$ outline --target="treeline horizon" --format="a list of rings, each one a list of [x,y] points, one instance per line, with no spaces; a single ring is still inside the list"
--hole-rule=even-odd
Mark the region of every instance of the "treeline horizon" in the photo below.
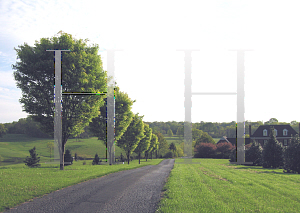
[[[192,129],[197,129],[207,133],[213,138],[220,138],[224,136],[231,138],[236,137],[236,121],[228,122],[208,122],[200,121],[202,122],[192,123]],[[25,118],[20,118],[18,122],[14,121],[10,123],[2,123],[8,129],[7,134],[25,134],[33,137],[48,138],[52,138],[47,134],[42,131],[38,122],[33,121],[30,115]],[[169,135],[184,136],[184,122],[171,121],[165,122],[159,121],[161,122],[148,122],[144,121],[144,123],[149,125],[150,128],[165,135]],[[253,134],[259,126],[264,125],[290,125],[295,131],[299,133],[299,124],[296,120],[289,122],[280,122],[275,118],[271,118],[270,120],[265,122],[259,121],[253,122],[249,121],[245,121],[245,134],[247,139],[249,136],[249,125],[251,125],[251,134]],[[92,133],[89,130],[89,126],[86,126],[83,133],[76,137],[72,136],[69,138],[85,138],[94,137]]]

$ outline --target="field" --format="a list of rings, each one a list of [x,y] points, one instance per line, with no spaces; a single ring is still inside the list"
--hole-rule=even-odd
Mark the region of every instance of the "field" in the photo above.
[[[0,138],[0,155],[2,159],[0,163],[0,166],[22,163],[27,156],[29,156],[29,150],[36,146],[36,151],[42,162],[50,162],[50,153],[47,147],[47,142],[53,142],[53,139],[33,138],[23,134],[8,134]],[[76,152],[78,156],[88,158],[93,158],[97,152],[98,156],[101,158],[106,158],[106,147],[104,143],[95,137],[90,137],[92,138],[84,139],[69,139],[66,144],[66,149],[69,149],[73,157]],[[125,156],[125,151],[119,147],[115,146],[115,156],[119,157],[121,153]],[[132,156],[137,156],[134,152]],[[53,157],[53,150],[52,155]]]
[[[182,162],[184,159],[176,159],[174,167],[164,188],[164,197],[161,201],[158,212],[182,212],[186,213],[191,212],[229,212],[290,212],[300,212],[300,175],[283,173],[282,169],[266,169],[256,166],[231,165],[226,159],[193,159],[193,161],[202,163],[200,164],[176,164],[176,162]]]

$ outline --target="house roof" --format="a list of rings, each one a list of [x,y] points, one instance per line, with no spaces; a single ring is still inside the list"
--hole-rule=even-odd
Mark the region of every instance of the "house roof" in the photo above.
[[[226,136],[224,136],[216,143],[226,142],[230,142],[228,141]]]
[[[289,125],[260,125],[257,130],[251,135],[251,139],[253,137],[263,137],[263,130],[266,129],[268,137],[269,137],[270,131],[270,127],[273,126],[277,131],[277,136],[275,137],[292,137],[291,135],[295,136],[293,135],[299,134]],[[283,134],[283,130],[286,129],[288,130],[287,136],[284,136]]]
[[[223,136],[217,143],[217,144],[223,142],[228,142],[229,144],[229,141],[232,145],[236,145],[236,138],[228,138],[225,136]],[[245,145],[249,144],[250,142],[250,138],[245,138]]]

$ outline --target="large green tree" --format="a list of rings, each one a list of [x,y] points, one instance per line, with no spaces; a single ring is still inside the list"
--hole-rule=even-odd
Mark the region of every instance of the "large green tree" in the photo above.
[[[201,136],[202,137],[197,138],[196,141],[196,145],[200,144],[201,143],[210,143],[215,144],[216,142],[214,140],[208,133],[204,132],[203,132]]]
[[[18,86],[22,91],[22,97],[19,102],[23,104],[24,111],[32,115],[33,120],[41,124],[41,129],[53,137],[54,133],[54,63],[53,52],[45,50],[69,50],[71,51],[62,53],[62,92],[82,92],[101,93],[106,91],[107,83],[107,72],[103,70],[101,57],[98,55],[99,45],[87,46],[87,39],[83,41],[82,39],[76,40],[69,34],[61,32],[59,37],[43,38],[39,41],[35,41],[35,46],[32,47],[25,43],[17,48],[17,58],[21,60],[12,67],[16,70],[13,74]],[[74,135],[82,133],[85,126],[89,124],[93,118],[99,116],[99,108],[104,105],[103,96],[99,95],[62,95],[62,143],[59,149],[62,162],[59,169],[64,170],[64,157],[65,145],[70,135]]]
[[[173,133],[171,129],[168,129],[167,133],[169,137],[172,137],[173,135]]]
[[[145,137],[144,134],[144,124],[142,120],[143,116],[138,116],[138,114],[135,114],[130,124],[126,130],[126,131],[118,141],[117,144],[117,146],[125,150],[127,157],[128,163],[129,165],[130,156],[134,150],[135,150],[139,143],[141,139]]]
[[[130,124],[134,116],[131,110],[131,108],[135,100],[133,101],[130,99],[127,93],[121,92],[119,87],[115,85],[115,143],[117,144],[118,141],[123,135],[126,131]],[[101,107],[100,108],[100,115],[95,118],[92,119],[92,121],[89,126],[89,130],[91,131],[94,136],[98,137],[98,140],[102,140],[105,145],[107,143],[108,152],[111,157],[112,148],[113,144],[108,143],[107,142],[106,125],[106,119],[107,107],[114,107],[112,106],[106,106],[107,102],[107,98],[103,98],[106,103],[106,104]]]
[[[197,140],[199,137],[200,139],[203,133],[203,131],[198,129],[193,128],[192,131],[192,136],[193,140]]]
[[[144,133],[145,137],[141,139],[138,145],[134,151],[137,155],[138,153],[139,161],[139,165],[140,163],[140,158],[141,154],[147,150],[148,150],[149,147],[151,142],[152,136],[152,129],[148,126],[150,125],[144,124]]]

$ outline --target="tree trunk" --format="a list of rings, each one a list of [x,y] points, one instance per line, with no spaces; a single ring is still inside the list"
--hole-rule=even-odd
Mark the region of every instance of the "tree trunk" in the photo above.
[[[130,153],[128,151],[127,156],[128,164],[129,166],[130,157]]]
[[[141,153],[139,151],[139,165],[140,163],[140,157]]]
[[[152,159],[152,153],[154,152],[151,152],[151,161]]]
[[[147,161],[148,156],[148,152],[146,150],[145,154],[146,160]]]
[[[63,142],[62,148],[61,157],[62,159],[60,165],[60,170],[64,170],[64,152],[65,146],[63,141],[62,144]]]

